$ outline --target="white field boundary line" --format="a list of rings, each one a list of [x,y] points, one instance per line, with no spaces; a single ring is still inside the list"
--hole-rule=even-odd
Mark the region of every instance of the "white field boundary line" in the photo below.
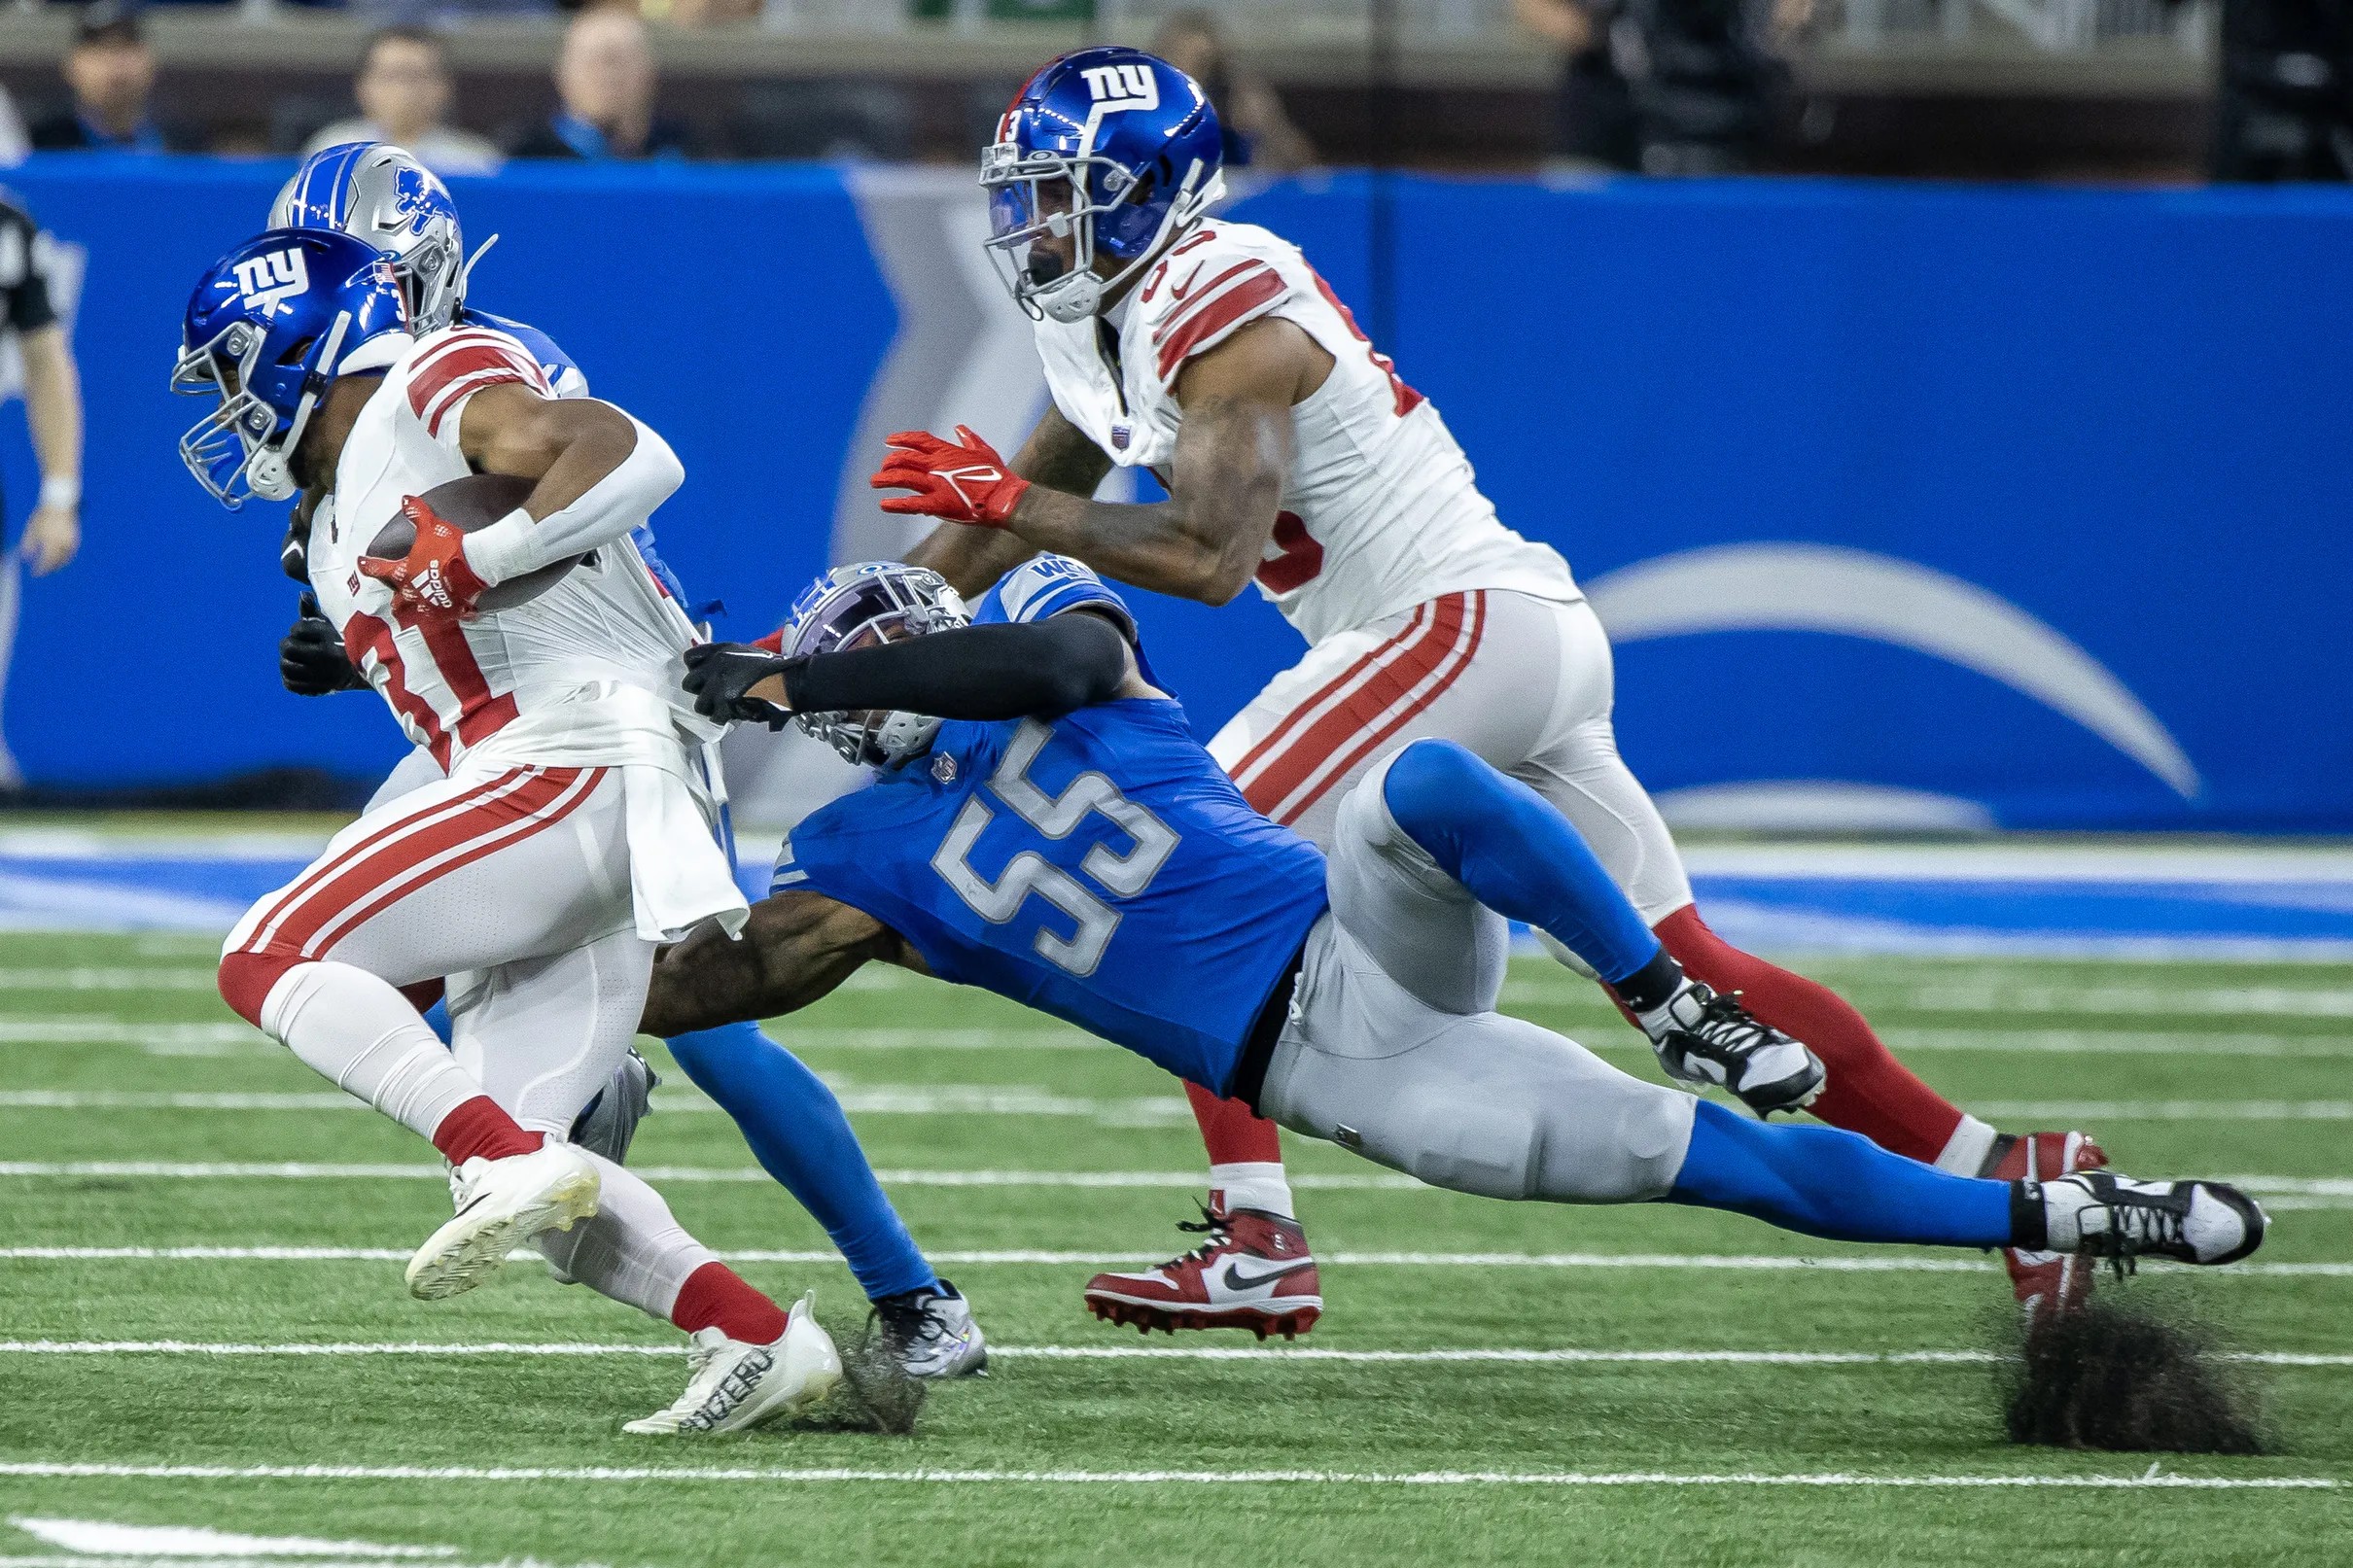
[[[860,1085],[828,1081],[845,1111],[869,1115],[962,1115],[1010,1117],[1088,1118],[1123,1128],[1190,1122],[1192,1110],[1182,1096],[1098,1098],[1064,1095],[1030,1086],[938,1085]],[[371,1109],[365,1102],[335,1092],[205,1092],[0,1090],[0,1109],[252,1111],[256,1110],[338,1111]],[[652,1110],[665,1114],[706,1115],[722,1113],[715,1102],[699,1095],[662,1093],[654,1097]]]
[[[1346,1251],[1320,1254],[1319,1261],[1332,1267],[1471,1268],[1498,1267],[1554,1270],[1680,1270],[1717,1272],[1864,1273],[1988,1273],[2000,1265],[1973,1258],[1860,1257],[1812,1258],[1782,1255],[1629,1254],[1590,1253]],[[412,1253],[403,1248],[255,1245],[117,1246],[0,1246],[0,1261],[116,1262],[406,1262]],[[962,1268],[984,1266],[1125,1267],[1165,1261],[1161,1254],[1020,1249],[929,1251],[931,1262]],[[2206,1279],[2248,1277],[2353,1277],[2353,1262],[2242,1263],[2224,1269],[2196,1269],[2150,1259],[2143,1267]],[[731,1264],[825,1265],[840,1262],[837,1252],[818,1249],[719,1250],[717,1257]],[[526,1262],[539,1258],[537,1251],[517,1250],[509,1259]]]
[[[2332,1490],[2345,1484],[2331,1477],[2222,1477],[2162,1474],[2157,1465],[2134,1475],[2037,1475],[1886,1476],[1856,1473],[1739,1473],[1471,1471],[1365,1472],[1312,1470],[1134,1471],[884,1469],[645,1466],[641,1467],[582,1467],[128,1464],[124,1463],[0,1461],[0,1476],[33,1479],[115,1479],[179,1481],[321,1481],[633,1483],[638,1482],[1125,1485],[1197,1485],[1264,1484],[1426,1486],[1815,1486],[1820,1487],[2269,1490]]]
[[[1050,1361],[1128,1360],[1372,1365],[1451,1364],[1699,1365],[1942,1367],[1994,1365],[2008,1358],[1986,1350],[1823,1351],[1668,1348],[1641,1349],[1487,1347],[1410,1349],[1269,1348],[1237,1346],[1060,1345],[990,1345],[991,1356]],[[678,1357],[681,1345],[584,1342],[366,1342],[248,1343],[231,1342],[134,1341],[0,1341],[0,1355],[159,1355],[227,1358],[344,1358],[368,1356],[475,1358],[508,1357],[568,1358]],[[2353,1353],[2232,1352],[2223,1359],[2257,1365],[2304,1368],[2353,1368]]]
[[[1031,1086],[858,1084],[829,1081],[845,1111],[873,1115],[951,1115],[1097,1119],[1122,1127],[1189,1121],[1192,1110],[1180,1096],[1101,1097],[1069,1096]],[[1969,1110],[1989,1121],[2070,1123],[2131,1121],[2353,1121],[2353,1100],[2184,1099],[2178,1100],[2024,1101],[1972,1101]],[[228,1092],[0,1090],[0,1109],[24,1110],[358,1111],[369,1108],[355,1098],[328,1091]],[[652,1108],[658,1113],[700,1115],[720,1113],[720,1107],[704,1097],[683,1094],[656,1095]]]
[[[133,1178],[182,1180],[419,1180],[446,1183],[444,1167],[404,1163],[78,1161],[58,1162],[0,1162],[0,1178]],[[1192,1189],[1205,1185],[1201,1171],[882,1168],[874,1173],[885,1185],[954,1188]],[[2353,1177],[2301,1177],[2228,1174],[2215,1177],[2261,1196],[2353,1200]],[[1440,1191],[1406,1175],[1383,1172],[1302,1172],[1287,1178],[1294,1189],[1344,1191]],[[773,1179],[759,1167],[644,1166],[630,1168],[649,1182],[763,1184]]]

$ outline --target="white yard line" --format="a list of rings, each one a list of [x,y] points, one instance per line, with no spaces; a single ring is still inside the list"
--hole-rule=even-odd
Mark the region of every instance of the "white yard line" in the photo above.
[[[2181,1100],[2021,1101],[1972,1101],[1968,1108],[1976,1115],[1995,1122],[2077,1124],[2097,1121],[2353,1121],[2353,1100],[2185,1099]]]
[[[2353,987],[2239,987],[2135,985],[2054,986],[2045,981],[2017,985],[1994,983],[1935,983],[1903,987],[1882,987],[1854,976],[1842,976],[1844,987],[1854,991],[1865,1013],[1883,1020],[1886,1015],[1924,1012],[2138,1016],[2174,1020],[2186,1015],[2226,1020],[2253,1017],[2353,1018]],[[1559,977],[1516,979],[1506,982],[1501,996],[1505,1003],[1594,1008],[1600,1001],[1594,990],[1563,973]]]
[[[1990,1273],[1999,1264],[1975,1257],[1807,1257],[1776,1255],[1749,1255],[1482,1252],[1342,1251],[1319,1254],[1319,1262],[1333,1267],[1495,1268],[1854,1273]],[[0,1247],[0,1261],[123,1262],[405,1262],[411,1253],[406,1248],[253,1245],[122,1246],[24,1245]],[[1125,1267],[1164,1262],[1164,1254],[1034,1249],[976,1249],[928,1251],[931,1263],[960,1268],[984,1266]],[[2353,1277],[2353,1262],[2244,1263],[2218,1270],[2193,1270],[2153,1260],[2149,1267],[2203,1279],[2257,1277]],[[729,1264],[833,1264],[840,1256],[829,1249],[732,1249],[716,1253]],[[510,1256],[524,1262],[539,1256],[535,1251],[518,1251]]]
[[[1880,1031],[1900,1056],[1916,1052],[1968,1052],[2027,1054],[2200,1056],[2337,1060],[2353,1060],[2353,1040],[2321,1036],[2241,1032],[2224,1028],[2179,1031],[2043,1029],[2001,1030],[1896,1027]]]
[[[86,1161],[82,1162],[0,1162],[0,1177],[83,1178],[327,1180],[414,1179],[445,1183],[447,1171],[439,1167],[402,1163],[215,1162]],[[875,1173],[885,1184],[914,1187],[1035,1187],[1091,1189],[1203,1187],[1207,1178],[1199,1171],[1083,1171],[881,1169]],[[773,1179],[757,1167],[723,1167],[649,1166],[631,1167],[649,1182],[761,1184]],[[1289,1179],[1292,1188],[1308,1190],[1422,1190],[1422,1184],[1403,1174],[1294,1172]]]
[[[1190,1121],[1190,1106],[1177,1096],[1098,1097],[1061,1095],[1034,1086],[860,1084],[829,1080],[844,1109],[852,1114],[1084,1119],[1118,1127],[1176,1125]],[[1969,1110],[1995,1123],[2079,1124],[2123,1121],[2235,1122],[2240,1121],[2353,1121],[2353,1099],[2179,1099],[2171,1100],[2052,1100],[1972,1101]],[[355,1098],[326,1091],[193,1092],[76,1090],[0,1090],[0,1109],[252,1111],[256,1110],[354,1111],[368,1108]],[[715,1114],[720,1107],[704,1097],[682,1092],[656,1096],[653,1109],[663,1114]]]
[[[1096,1098],[1060,1095],[1029,1086],[834,1084],[836,1097],[847,1112],[868,1115],[952,1115],[1093,1119],[1110,1126],[1133,1127],[1190,1122],[1192,1113],[1186,1100],[1177,1096]],[[158,1109],[238,1111],[268,1110],[369,1110],[363,1101],[333,1092],[219,1092],[0,1090],[0,1109]],[[716,1114],[720,1109],[710,1099],[685,1092],[656,1095],[652,1106],[660,1113]]]
[[[97,1015],[64,1015],[35,1018],[0,1018],[0,1045],[123,1045],[150,1046],[158,1044],[265,1046],[272,1052],[284,1053],[257,1029],[240,1022],[176,1023],[131,1021]]]
[[[185,1180],[249,1179],[269,1180],[447,1180],[442,1167],[409,1163],[73,1161],[69,1162],[0,1162],[0,1178],[113,1178]],[[936,1188],[1187,1189],[1202,1187],[1205,1179],[1200,1171],[1070,1171],[997,1169],[881,1168],[875,1174],[887,1186]],[[2259,1196],[2353,1202],[2353,1177],[2219,1176]],[[1288,1178],[1293,1189],[1351,1191],[1436,1191],[1406,1175],[1378,1172],[1294,1172]],[[758,1167],[633,1166],[641,1177],[655,1183],[764,1184],[772,1179]]]
[[[1847,1366],[1969,1366],[1993,1364],[2005,1358],[1987,1350],[1816,1351],[1695,1348],[1648,1349],[1482,1347],[1411,1349],[1348,1349],[1314,1347],[991,1344],[992,1357],[1071,1361],[1122,1360],[1224,1361],[1361,1364],[1505,1364]],[[681,1355],[681,1345],[590,1342],[275,1342],[140,1341],[0,1341],[0,1355],[146,1355],[302,1358],[373,1356],[596,1358]],[[2353,1367],[2353,1353],[2245,1352],[2225,1358],[2262,1365],[2311,1368]]]
[[[1806,1486],[1839,1488],[1971,1488],[2330,1490],[2344,1483],[2325,1476],[2227,1477],[2168,1475],[2153,1464],[2145,1473],[2115,1475],[2038,1474],[1911,1476],[1851,1473],[1726,1473],[1496,1471],[1159,1470],[1149,1471],[878,1469],[649,1466],[595,1467],[132,1464],[94,1462],[0,1461],[0,1476],[41,1479],[111,1479],[240,1481],[253,1480],[626,1483],[646,1482],[1133,1485],[1318,1484],[1457,1486]]]
[[[0,991],[72,992],[213,992],[218,984],[215,967],[158,966],[125,967],[66,966],[0,968]]]

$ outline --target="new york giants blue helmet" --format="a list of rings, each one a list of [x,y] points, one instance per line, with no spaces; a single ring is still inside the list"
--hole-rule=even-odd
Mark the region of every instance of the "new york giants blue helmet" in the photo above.
[[[989,191],[993,233],[987,244],[1018,301],[1032,316],[1077,323],[1098,314],[1106,296],[1194,224],[1222,193],[1221,137],[1213,109],[1197,84],[1177,68],[1138,49],[1106,45],[1073,52],[1049,63],[1022,87],[1000,122],[997,140],[984,152],[980,183]],[[1126,263],[1107,279],[1095,270],[1098,254]]]
[[[457,209],[443,183],[404,149],[388,143],[355,142],[328,148],[306,157],[273,202],[267,226],[344,232],[387,253],[407,297],[414,331],[420,335],[452,325],[463,303],[468,265]]]
[[[188,430],[178,444],[184,462],[205,490],[233,511],[250,496],[276,501],[292,499],[298,488],[289,464],[318,400],[334,377],[390,366],[412,342],[404,296],[384,253],[360,239],[313,229],[272,228],[245,241],[207,269],[191,297],[170,387],[177,394],[214,397],[216,406]]]

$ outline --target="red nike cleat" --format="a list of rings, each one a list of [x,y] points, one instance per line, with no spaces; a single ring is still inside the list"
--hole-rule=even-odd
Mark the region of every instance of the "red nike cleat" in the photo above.
[[[1137,1326],[1141,1332],[1247,1327],[1261,1340],[1278,1334],[1287,1341],[1310,1330],[1321,1314],[1317,1270],[1298,1222],[1257,1210],[1205,1210],[1202,1223],[1182,1223],[1180,1229],[1209,1235],[1209,1240],[1195,1250],[1140,1273],[1097,1273],[1084,1290],[1088,1309],[1101,1320]]]
[[[2057,1315],[2080,1307],[2090,1300],[2095,1275],[2094,1259],[2077,1254],[2006,1248],[2002,1255],[2028,1330]],[[2109,1163],[2103,1149],[2087,1134],[2069,1132],[1999,1135],[1980,1174],[1987,1178],[2008,1181],[2027,1179],[2046,1180],[2083,1170],[2104,1167]]]

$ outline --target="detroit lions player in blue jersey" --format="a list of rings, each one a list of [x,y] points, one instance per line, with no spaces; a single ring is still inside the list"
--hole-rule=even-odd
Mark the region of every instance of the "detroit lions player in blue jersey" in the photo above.
[[[1672,1202],[1733,1210],[1826,1238],[1982,1247],[2031,1245],[2130,1262],[2142,1254],[2221,1265],[2255,1250],[2266,1219],[2246,1195],[2215,1181],[2140,1182],[2095,1170],[2035,1183],[1953,1176],[1832,1128],[1769,1124],[1620,1072],[1563,1036],[1496,1012],[1511,916],[1576,952],[1636,1012],[1687,982],[1567,820],[1539,797],[1451,742],[1421,740],[1387,759],[1348,796],[1329,856],[1254,812],[1191,734],[1182,708],[1152,683],[1124,605],[1081,565],[1046,557],[1001,579],[974,619],[937,575],[895,563],[838,569],[802,597],[779,656],[732,644],[690,648],[688,684],[707,715],[798,723],[879,771],[874,781],[797,825],[740,942],[706,930],[670,951],[656,970],[648,1025],[669,1030],[795,1010],[875,959],[998,993],[1089,1029],[1216,1094],[1241,1097],[1282,1124],[1443,1187],[1490,1197],[1582,1202]],[[1289,1271],[1278,1264],[1237,1285],[1280,1297]]]
[[[870,1297],[904,1366],[919,1376],[958,1376],[985,1368],[985,1342],[963,1298],[934,1274],[882,1190],[831,1091],[789,1052],[746,1022],[667,1040],[673,1056],[693,1082],[733,1115],[760,1162],[825,1228]],[[417,336],[451,328],[488,328],[519,340],[541,366],[559,398],[588,397],[585,373],[548,334],[529,325],[482,310],[468,301],[469,258],[455,205],[443,184],[404,149],[384,143],[352,143],[324,150],[306,158],[273,202],[269,226],[340,230],[385,251]],[[281,674],[290,690],[312,696],[362,685],[336,635],[305,593],[300,617],[281,645]],[[619,1162],[649,1102],[652,1072],[633,1052],[614,1081],[582,1113],[574,1139]],[[308,497],[294,518],[283,552],[289,575],[305,579],[304,546],[321,501]],[[681,582],[656,551],[650,526],[640,525],[631,538],[663,588],[683,609],[692,606]],[[440,776],[430,754],[419,750],[378,790],[377,803]]]

